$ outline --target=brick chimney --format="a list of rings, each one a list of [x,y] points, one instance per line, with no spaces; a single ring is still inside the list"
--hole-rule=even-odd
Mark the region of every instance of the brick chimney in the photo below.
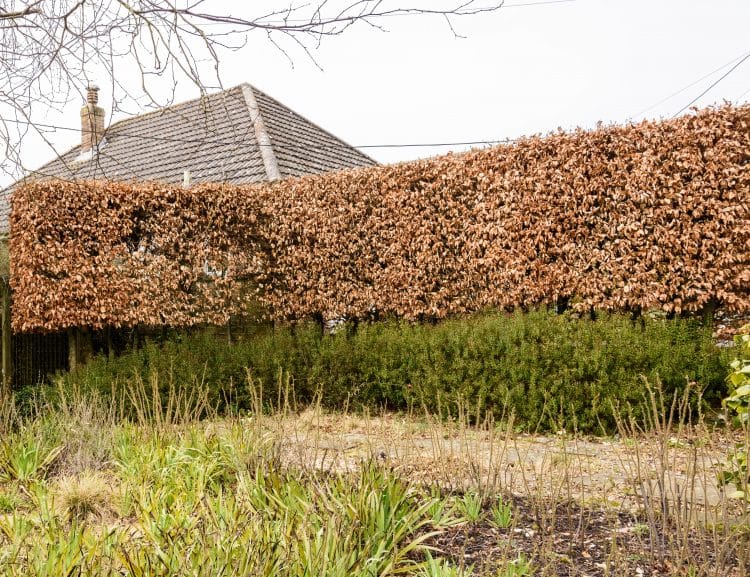
[[[86,105],[80,110],[81,122],[81,153],[85,153],[91,150],[98,145],[102,138],[104,133],[104,109],[98,106],[98,94],[99,88],[89,82],[87,89]]]

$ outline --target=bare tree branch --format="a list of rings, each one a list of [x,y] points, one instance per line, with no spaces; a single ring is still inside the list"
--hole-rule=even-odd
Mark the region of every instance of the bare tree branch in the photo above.
[[[451,33],[458,37],[453,19],[498,10],[504,0],[484,0],[490,4],[479,5],[477,0],[431,0],[428,8],[418,6],[426,2],[411,0],[294,0],[285,8],[258,9],[259,2],[233,4],[234,15],[222,13],[214,0],[6,0],[0,8],[0,146],[5,149],[5,160],[0,162],[0,170],[17,178],[23,174],[21,146],[30,137],[50,144],[51,128],[43,122],[51,111],[60,111],[72,98],[83,98],[89,80],[109,84],[112,92],[113,111],[139,112],[145,106],[161,107],[172,102],[161,94],[173,94],[178,82],[189,81],[204,94],[209,88],[222,86],[219,68],[222,53],[243,47],[252,33],[262,34],[293,63],[299,55],[317,64],[314,52],[324,38],[340,35],[359,23],[383,30],[386,19],[429,14],[444,18]],[[119,81],[114,71],[130,67],[140,72],[140,83],[134,86]]]
[[[15,11],[7,12],[4,8],[0,7],[0,19],[17,19],[24,18],[32,14],[40,13],[40,11],[37,7],[43,0],[38,0],[30,4],[24,8]]]

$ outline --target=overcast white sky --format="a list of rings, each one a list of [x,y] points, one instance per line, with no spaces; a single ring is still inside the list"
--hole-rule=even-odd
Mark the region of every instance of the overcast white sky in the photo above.
[[[322,71],[300,52],[293,52],[294,67],[263,35],[251,36],[242,51],[221,57],[222,75],[225,87],[247,81],[354,145],[437,143],[495,140],[576,127],[593,127],[598,120],[607,123],[672,116],[750,51],[750,0],[574,0],[530,6],[513,6],[541,0],[507,0],[506,7],[494,13],[455,20],[456,30],[467,38],[455,38],[442,19],[431,17],[390,18],[382,23],[390,30],[384,33],[363,25],[354,27],[342,36],[325,39],[314,55]],[[750,58],[696,103],[702,106],[722,101],[747,102],[750,98]],[[430,147],[368,148],[363,150],[383,163],[439,154],[467,147]],[[63,112],[44,119],[50,124],[78,127],[81,102],[75,99]],[[55,151],[39,145],[25,148],[25,166],[38,167],[54,157]],[[80,137],[76,132],[62,131],[50,136],[59,153],[78,143]],[[177,101],[196,97],[195,87],[179,86]],[[103,84],[99,102],[107,109],[111,97]],[[227,1],[222,4],[229,13],[240,3]]]

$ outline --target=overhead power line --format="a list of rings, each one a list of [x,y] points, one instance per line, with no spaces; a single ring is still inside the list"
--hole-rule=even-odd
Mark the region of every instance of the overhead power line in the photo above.
[[[750,58],[750,52],[748,52],[726,72],[702,92],[672,116],[673,119],[689,108],[709,92],[732,73],[741,65]]]
[[[504,139],[500,140],[484,140],[457,142],[427,143],[410,143],[388,144],[383,144],[363,145],[355,146],[355,148],[362,148],[366,149],[373,148],[399,148],[422,147],[436,147],[459,146],[484,145],[504,144],[516,142],[519,140],[517,139]]]
[[[703,81],[713,76],[713,75],[730,66],[749,54],[750,52],[746,52],[739,55],[715,69],[679,89],[655,103],[641,110],[630,118],[636,118],[668,101]]]
[[[736,102],[740,103],[739,102],[747,95],[750,94],[750,89],[749,89],[744,92],[738,97],[737,96]]]
[[[328,143],[315,147],[321,149],[359,148],[358,149],[440,147],[455,146],[465,146],[492,145],[516,142],[520,139],[507,139],[493,140],[477,140],[453,142],[401,143],[391,143],[352,145],[343,142],[339,144]],[[189,139],[131,133],[114,129],[109,135],[113,137],[124,137],[138,140],[157,141],[193,144],[204,144],[237,145],[243,143],[241,139],[232,140],[212,139]],[[80,132],[81,128],[76,128],[43,123],[33,123],[28,121],[15,119],[7,119],[2,121],[45,129]],[[258,147],[265,146],[281,149],[293,147],[274,144],[263,145],[257,142]],[[107,130],[103,136],[107,138]]]

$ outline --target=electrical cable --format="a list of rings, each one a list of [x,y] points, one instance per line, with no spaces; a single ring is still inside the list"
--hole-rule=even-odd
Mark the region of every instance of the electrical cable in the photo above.
[[[675,118],[690,107],[726,78],[748,59],[750,58],[750,52],[748,52],[740,61],[735,64],[725,73],[691,101],[672,116],[672,118]]]
[[[515,142],[519,140],[507,138],[494,140],[478,140],[454,142],[422,143],[406,143],[349,145],[343,142],[339,145],[326,144],[314,147],[317,149],[328,150],[335,150],[343,148],[371,149],[386,148],[404,148],[461,146],[501,144]],[[243,141],[237,140],[208,140],[184,139],[169,137],[129,133],[117,130],[115,125],[110,133],[110,137],[125,137],[140,140],[158,141],[193,144],[197,142],[204,144],[237,145]],[[4,122],[26,125],[32,125],[38,128],[44,128],[52,130],[60,130],[80,132],[81,128],[75,128],[42,123],[35,123],[13,119],[6,119]],[[256,142],[257,146],[267,146],[278,149],[287,149],[292,150],[298,148],[273,144],[263,145]],[[106,130],[103,138],[108,138]]]
[[[666,102],[676,96],[717,73],[741,59],[749,53],[745,52],[741,54],[698,79],[683,87],[655,103],[641,110],[630,118],[636,118]]]

